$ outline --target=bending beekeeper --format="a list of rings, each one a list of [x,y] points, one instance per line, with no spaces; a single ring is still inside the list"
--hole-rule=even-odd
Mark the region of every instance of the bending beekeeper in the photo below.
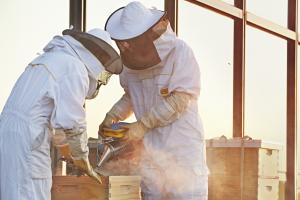
[[[138,2],[132,2],[112,13],[108,19],[105,28],[110,34],[120,50],[120,54],[124,65],[124,69],[120,76],[120,82],[125,92],[121,99],[112,107],[99,127],[99,132],[101,136],[103,127],[109,127],[113,123],[124,120],[134,113],[137,121],[128,125],[128,136],[130,140],[136,140],[143,139],[145,150],[141,164],[143,200],[160,200],[164,199],[179,200],[207,200],[207,169],[205,155],[205,143],[202,123],[198,111],[197,100],[200,93],[200,73],[198,64],[191,48],[183,41],[177,38],[170,25],[165,12],[155,9],[148,9]]]
[[[19,78],[14,87],[5,105],[0,117],[0,200],[51,200],[50,192],[52,183],[50,151],[50,141],[54,131],[54,138],[61,138],[59,145],[68,144],[71,151],[71,157],[75,165],[97,181],[101,182],[100,178],[91,167],[88,158],[86,123],[86,116],[84,106],[85,100],[94,98],[98,93],[100,86],[107,83],[109,77],[113,74],[119,74],[122,70],[122,63],[119,56],[110,44],[111,40],[108,32],[98,29],[94,29],[87,33],[73,30],[65,30],[62,36],[55,36],[44,49],[44,53],[31,62]]]

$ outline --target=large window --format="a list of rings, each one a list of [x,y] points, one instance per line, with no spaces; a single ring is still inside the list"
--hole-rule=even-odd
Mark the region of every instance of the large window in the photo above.
[[[232,40],[233,36],[233,21],[210,11],[187,2],[180,1],[179,8],[179,29],[178,36],[188,43],[192,48],[200,66],[201,74],[201,92],[199,102],[200,113],[204,124],[206,138],[210,138],[225,135],[228,137],[232,137],[232,123],[233,79],[233,70],[232,66],[233,52],[233,44]],[[206,22],[209,18],[209,23]]]
[[[287,99],[292,103],[294,99],[292,91],[294,90],[292,83],[293,72],[287,75],[287,59],[293,59],[293,51],[287,56],[287,38],[292,41],[297,39],[294,31],[287,28],[288,9],[291,17],[298,16],[294,12],[293,4],[297,5],[297,1],[280,0],[276,1],[267,0],[263,1],[221,0],[234,6],[234,2],[246,3],[244,7],[246,12],[244,16],[243,10],[226,5],[219,1],[207,1],[187,0],[196,4],[193,8],[189,8],[188,15],[183,12],[189,5],[180,0],[179,11],[179,35],[192,43],[196,52],[200,52],[199,57],[205,55],[202,61],[202,77],[203,85],[200,105],[205,124],[209,136],[219,132],[214,127],[221,127],[222,132],[227,132],[226,126],[222,126],[225,119],[232,118],[232,114],[223,109],[221,113],[215,112],[220,110],[222,104],[226,104],[228,98],[233,104],[233,100],[224,95],[224,88],[229,88],[226,80],[222,86],[218,81],[225,77],[231,77],[222,68],[220,64],[214,65],[220,60],[224,60],[224,56],[229,54],[224,48],[227,41],[221,41],[227,39],[228,31],[225,27],[232,18],[236,20],[235,26],[237,33],[233,39],[229,39],[239,50],[233,56],[235,73],[240,75],[233,80],[235,88],[241,90],[235,90],[233,95],[235,99],[234,110],[236,115],[233,122],[233,128],[235,136],[249,135],[253,138],[269,142],[275,142],[281,144],[279,161],[280,179],[285,181],[285,173],[287,169],[291,176],[294,172],[293,164],[294,158],[290,157],[286,160],[286,150],[293,151],[293,140],[294,130],[292,118],[295,110],[288,110]],[[294,179],[290,176],[287,180],[288,189],[286,199],[294,199]],[[213,128],[210,127],[211,116],[215,116],[215,123]],[[280,196],[285,195],[284,188],[281,187]],[[214,56],[209,55],[210,49],[214,49]],[[208,14],[209,10],[217,13],[218,17],[213,14]],[[287,127],[287,116],[291,117],[289,123]],[[218,78],[213,82],[209,79],[213,77]],[[203,48],[207,49],[205,53],[199,51]],[[241,122],[244,116],[244,130]],[[291,24],[297,19],[289,19]],[[232,46],[229,46],[228,50],[232,52]],[[225,90],[228,95],[232,90]],[[242,33],[245,25],[245,35]],[[190,36],[187,32],[193,32]],[[287,89],[288,80],[290,84]],[[220,23],[216,22],[216,17]],[[289,62],[291,66],[294,62]],[[245,78],[243,72],[245,68]],[[212,108],[212,104],[217,106]],[[300,123],[298,118],[298,128]],[[205,91],[206,87],[210,90]]]
[[[286,54],[286,41],[280,38],[271,35],[254,28],[247,26],[246,33],[246,59],[245,108],[245,135],[248,135],[256,139],[261,139],[267,142],[274,142],[282,144],[282,150],[280,156],[280,171],[285,171],[286,169],[285,165],[286,161],[285,157],[286,131],[286,79],[287,74],[286,65],[287,61]]]

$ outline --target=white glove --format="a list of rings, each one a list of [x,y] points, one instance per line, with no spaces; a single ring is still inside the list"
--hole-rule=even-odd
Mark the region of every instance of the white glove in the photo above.
[[[132,123],[121,126],[124,127],[128,129],[127,132],[127,139],[129,140],[133,140],[135,141],[140,140],[144,137],[145,133],[149,130],[148,129],[141,121],[137,121],[137,122]]]
[[[101,178],[93,169],[90,164],[89,160],[87,159],[73,159],[73,161],[74,165],[84,172],[89,176],[99,183],[102,184]]]
[[[79,160],[80,159],[87,159],[88,157],[89,149],[87,145],[88,143],[87,133],[85,129],[72,129],[70,130],[65,130],[66,138],[66,140],[69,145],[71,152],[72,158],[75,159]]]
[[[167,125],[178,119],[180,116],[188,107],[192,98],[193,97],[189,94],[182,92],[175,92],[177,91],[173,92],[168,96],[166,97],[162,103],[155,106],[147,113],[140,118],[141,122],[149,129]]]
[[[71,151],[69,145],[67,141],[66,136],[64,129],[57,129],[56,128],[55,133],[52,137],[52,140],[53,144],[58,150],[63,159],[70,161],[72,160],[71,155]]]
[[[62,129],[57,129],[54,136],[53,137],[53,142],[55,146],[59,149],[62,155],[63,156],[69,160],[71,160],[74,164],[77,167],[85,173],[101,184],[101,179],[99,175],[94,171],[89,162],[88,157],[89,150],[87,144],[88,142],[87,137],[87,133],[85,129],[70,129],[66,130]]]

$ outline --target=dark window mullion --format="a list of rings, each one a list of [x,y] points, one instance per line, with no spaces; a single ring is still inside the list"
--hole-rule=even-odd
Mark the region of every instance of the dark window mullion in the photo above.
[[[286,175],[287,179],[286,186],[286,195],[285,199],[296,200],[297,198],[297,129],[296,125],[297,121],[297,54],[298,42],[293,40],[287,40],[287,117],[286,121],[287,121],[286,127],[287,133],[287,141],[286,145],[287,149],[286,153],[287,159],[287,171]],[[288,0],[288,28],[298,34],[297,21],[297,0]]]
[[[245,79],[245,26],[246,24],[244,14],[242,19],[238,18],[234,19],[234,52],[233,65],[234,69],[233,73],[233,137],[244,137],[244,101]],[[243,10],[243,13],[245,13],[245,0],[235,0],[235,6],[238,8]]]

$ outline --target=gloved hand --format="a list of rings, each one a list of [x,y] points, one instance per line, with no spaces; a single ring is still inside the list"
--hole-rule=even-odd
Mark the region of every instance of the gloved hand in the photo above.
[[[132,140],[136,141],[142,139],[147,131],[148,131],[148,128],[140,121],[139,121],[125,125],[121,126],[128,129],[127,132],[127,138],[128,140]]]
[[[93,169],[90,164],[89,160],[87,159],[82,158],[80,159],[73,159],[73,161],[74,165],[84,172],[89,176],[99,183],[100,184],[102,184],[101,178]]]
[[[105,127],[110,128],[112,124],[118,122],[119,120],[111,114],[109,113],[107,113],[103,121],[99,126],[98,135],[102,136],[100,137],[106,137],[103,134],[103,128]]]
[[[74,129],[64,130],[66,137],[66,143],[68,144],[71,154],[72,161],[74,165],[99,183],[102,183],[101,179],[93,169],[90,164],[88,159],[89,149],[87,145],[88,142],[86,129],[84,128],[82,129]]]

